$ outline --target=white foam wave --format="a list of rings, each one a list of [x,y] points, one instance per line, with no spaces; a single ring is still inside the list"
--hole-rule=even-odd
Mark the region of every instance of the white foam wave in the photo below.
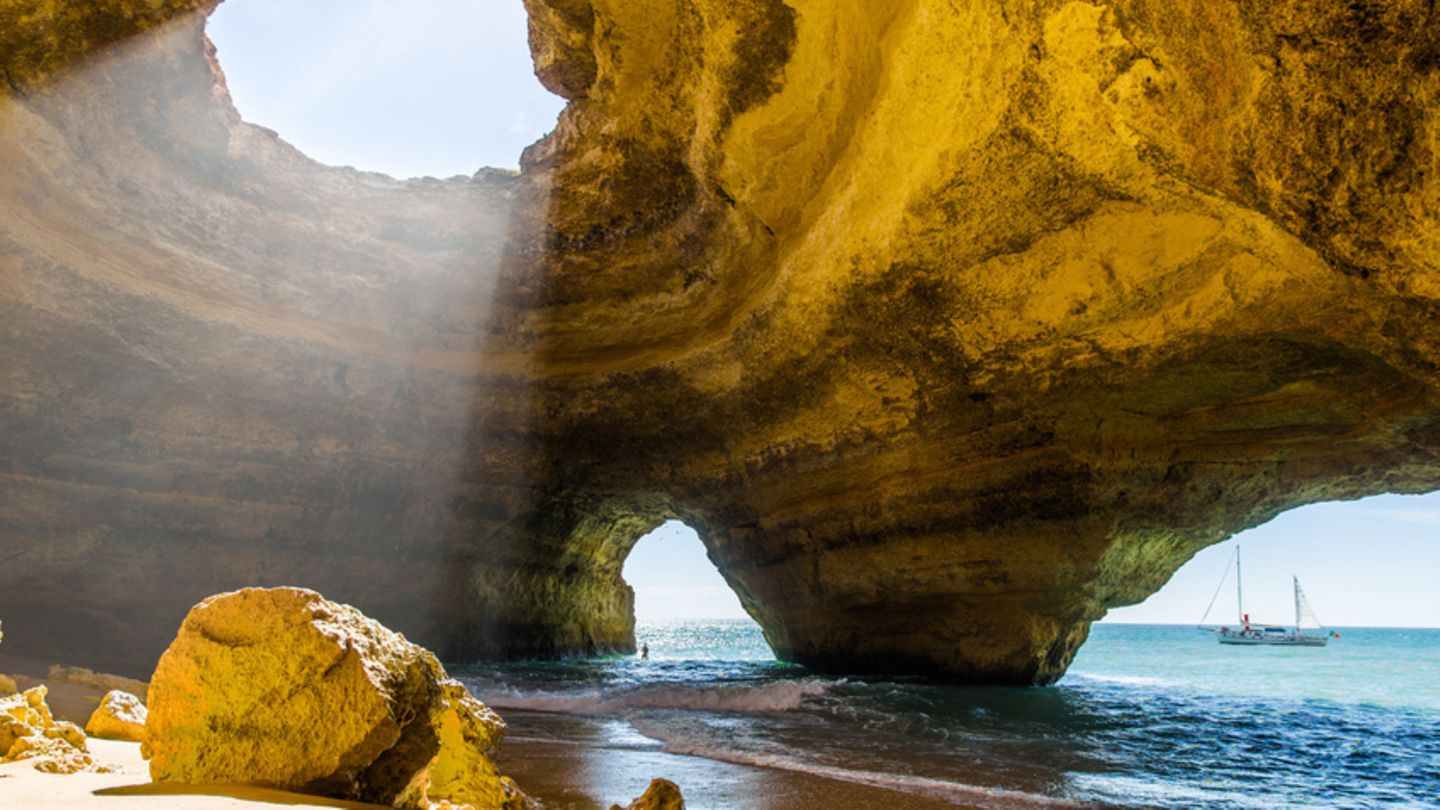
[[[1074,680],[1086,680],[1094,682],[1133,686],[1170,686],[1175,685],[1173,682],[1158,678],[1143,676],[1103,675],[1072,671],[1068,677]]]
[[[818,681],[796,680],[773,682],[758,686],[723,686],[701,687],[669,686],[641,686],[619,691],[589,690],[554,692],[522,692],[512,689],[482,692],[482,699],[493,708],[526,710],[576,714],[613,714],[632,709],[681,709],[733,713],[770,713],[792,711],[799,708],[806,698],[824,694],[830,686]]]
[[[1090,806],[1063,799],[1019,791],[965,784],[921,776],[854,769],[805,761],[792,756],[739,751],[704,742],[691,741],[677,738],[661,729],[636,725],[638,731],[663,743],[665,751],[672,754],[701,757],[741,765],[794,772],[941,800],[960,802],[966,806],[997,810],[1012,808],[1079,808]]]

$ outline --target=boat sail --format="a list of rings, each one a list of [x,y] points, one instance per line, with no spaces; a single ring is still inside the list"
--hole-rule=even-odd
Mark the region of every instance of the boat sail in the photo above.
[[[1292,626],[1273,625],[1253,623],[1244,609],[1240,549],[1237,544],[1234,552],[1236,584],[1238,626],[1205,627],[1205,623],[1224,584],[1224,576],[1200,623],[1199,628],[1213,633],[1220,644],[1247,646],[1291,646],[1324,647],[1330,638],[1339,636],[1326,631],[1307,599],[1297,577],[1292,575],[1294,594],[1295,622]],[[1321,633],[1307,633],[1306,630],[1321,630]]]

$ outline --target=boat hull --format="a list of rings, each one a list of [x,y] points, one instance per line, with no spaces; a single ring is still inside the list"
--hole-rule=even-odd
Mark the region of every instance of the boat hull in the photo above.
[[[1327,637],[1307,636],[1298,636],[1258,637],[1235,634],[1229,635],[1216,635],[1220,644],[1240,646],[1284,646],[1325,647],[1328,641]]]

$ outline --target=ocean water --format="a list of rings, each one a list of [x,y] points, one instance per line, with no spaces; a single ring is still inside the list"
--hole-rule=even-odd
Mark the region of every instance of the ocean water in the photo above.
[[[641,624],[636,638],[650,645],[650,660],[611,657],[560,662],[462,666],[454,669],[479,697],[498,708],[592,720],[587,745],[646,748],[740,764],[818,775],[973,807],[1069,806],[1266,808],[1275,807],[1440,807],[1440,630],[1338,628],[1341,637],[1322,649],[1224,647],[1189,626],[1097,625],[1064,680],[1050,688],[959,687],[904,680],[822,676],[776,661],[753,624],[740,621],[687,621]]]

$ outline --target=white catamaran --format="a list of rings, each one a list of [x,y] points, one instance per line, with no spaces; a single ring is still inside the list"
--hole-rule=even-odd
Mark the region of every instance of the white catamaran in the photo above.
[[[1205,623],[1224,584],[1224,576],[1200,623],[1200,628],[1213,633],[1220,644],[1251,646],[1265,645],[1323,647],[1334,634],[1326,631],[1306,599],[1297,577],[1292,576],[1294,588],[1295,622],[1292,626],[1270,625],[1251,622],[1244,608],[1241,575],[1240,550],[1238,544],[1234,551],[1239,626],[1206,627]],[[1320,633],[1305,633],[1306,629],[1323,631]]]

